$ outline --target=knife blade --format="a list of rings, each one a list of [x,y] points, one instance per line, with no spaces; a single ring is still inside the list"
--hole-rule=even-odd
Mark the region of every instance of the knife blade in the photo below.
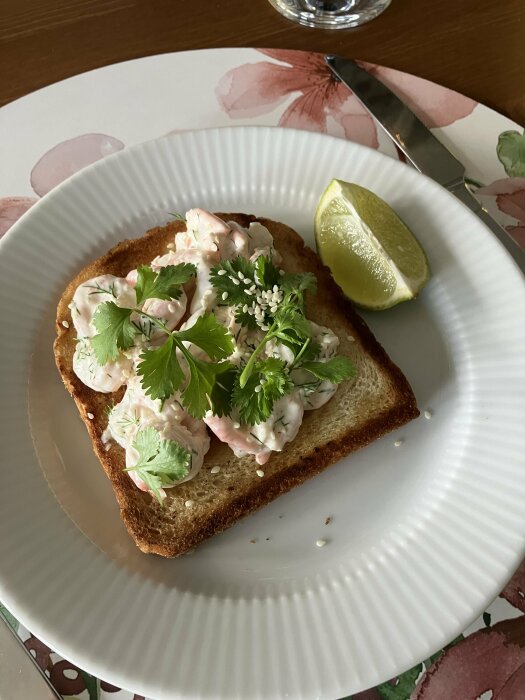
[[[525,253],[504,228],[499,225],[481,205],[469,189],[465,179],[465,168],[399,98],[377,78],[358,65],[355,61],[333,55],[325,55],[325,62],[336,77],[347,86],[374,117],[411,163],[417,170],[435,180],[474,212],[483,223],[488,226],[515,261],[525,274]]]

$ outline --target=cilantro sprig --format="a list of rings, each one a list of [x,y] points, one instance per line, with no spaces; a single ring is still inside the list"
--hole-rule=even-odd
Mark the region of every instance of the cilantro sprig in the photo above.
[[[98,333],[91,340],[96,359],[100,365],[117,360],[120,350],[126,350],[134,345],[135,337],[141,330],[132,322],[131,317],[134,312],[150,319],[140,306],[145,301],[151,298],[166,299],[175,299],[180,297],[182,284],[186,282],[197,272],[194,265],[183,263],[183,264],[166,266],[156,273],[150,266],[141,266],[138,270],[137,282],[135,288],[137,305],[133,308],[121,307],[113,301],[106,302],[99,305],[93,317],[93,323]]]
[[[355,375],[355,369],[349,358],[337,357],[325,362],[318,361],[320,346],[312,337],[312,327],[305,315],[305,294],[316,290],[316,277],[311,273],[290,274],[281,272],[268,256],[259,256],[253,263],[241,257],[223,262],[211,271],[210,279],[222,302],[235,308],[235,317],[237,322],[250,329],[262,329],[264,335],[236,378],[232,398],[232,405],[245,423],[254,424],[267,420],[272,412],[275,402],[296,388],[290,376],[291,370],[299,367],[310,372],[318,380],[329,380],[336,384]],[[290,365],[278,358],[259,358],[267,345],[273,339],[293,350],[294,360]]]
[[[100,304],[92,320],[98,333],[91,339],[98,364],[105,364],[110,360],[116,360],[120,351],[133,347],[140,326],[131,320],[134,313],[147,320],[166,335],[164,342],[156,347],[145,349],[140,356],[137,371],[146,394],[152,398],[164,401],[177,391],[182,391],[181,400],[184,407],[193,417],[202,418],[205,412],[210,409],[218,415],[224,415],[230,411],[230,395],[224,387],[232,384],[230,376],[233,366],[228,362],[223,362],[234,350],[233,340],[226,328],[222,326],[212,314],[206,314],[198,318],[192,327],[183,331],[170,331],[162,320],[145,312],[142,305],[148,298],[171,299],[180,297],[181,287],[195,272],[195,267],[190,264],[167,266],[156,272],[147,266],[139,267],[136,291],[137,304],[132,308],[119,307],[114,301]],[[195,356],[190,350],[191,345],[198,347],[211,359],[210,363]],[[186,373],[181,363],[182,357],[185,361]]]
[[[141,362],[136,367],[146,394],[155,399],[165,400],[175,392],[182,389],[187,378],[181,366],[178,353],[184,358],[190,374],[181,396],[182,405],[194,418],[202,418],[207,410],[211,409],[220,416],[229,409],[223,392],[213,390],[217,378],[233,368],[230,362],[207,362],[193,355],[186,346],[187,342],[195,345],[204,351],[212,361],[223,361],[234,351],[233,339],[225,327],[220,324],[212,314],[207,314],[198,318],[193,326],[183,331],[168,331],[168,338],[164,344],[156,348],[144,350],[140,357]]]
[[[139,452],[139,460],[135,466],[126,468],[127,473],[134,470],[161,504],[163,500],[162,488],[174,485],[188,474],[191,466],[191,452],[172,440],[162,438],[157,430],[151,426],[138,431],[132,446]]]
[[[291,379],[285,362],[277,358],[270,357],[262,360],[257,360],[250,376],[243,387],[238,380],[233,389],[232,401],[239,413],[241,420],[246,423],[252,425],[262,422],[268,419],[272,413],[275,402],[292,391],[295,387]]]

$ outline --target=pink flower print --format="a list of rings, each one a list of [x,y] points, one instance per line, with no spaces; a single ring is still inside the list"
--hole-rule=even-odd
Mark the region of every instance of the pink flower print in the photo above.
[[[45,153],[32,169],[30,178],[33,189],[38,195],[43,196],[61,182],[83,168],[106,156],[116,152],[124,148],[124,144],[119,140],[111,136],[95,133],[87,133],[60,143]]]
[[[11,196],[13,197],[8,197],[0,198],[0,237],[4,235],[11,226],[37,201],[37,198],[23,197]]]
[[[477,105],[477,102],[454,91],[418,77],[389,68],[372,64],[361,62],[362,67],[377,77],[399,97],[423,122],[429,128],[447,126],[460,119],[470,115]]]
[[[491,185],[477,189],[476,194],[494,196],[499,210],[516,220],[516,224],[507,224],[505,228],[521,247],[525,248],[525,178],[505,178],[495,181]]]
[[[411,700],[429,700],[476,699],[487,691],[492,691],[491,700],[516,700],[523,697],[523,690],[525,686],[525,616],[518,618],[504,621],[489,629],[474,633],[445,652],[421,679],[411,696]]]
[[[281,64],[265,61],[242,65],[227,72],[221,79],[216,88],[217,99],[224,110],[232,119],[250,118],[269,113],[293,95],[294,98],[281,115],[278,122],[280,126],[296,128],[341,136],[374,148],[378,147],[376,127],[373,119],[349,90],[341,83],[336,81],[320,54],[289,50],[260,50],[266,55],[281,62]]]

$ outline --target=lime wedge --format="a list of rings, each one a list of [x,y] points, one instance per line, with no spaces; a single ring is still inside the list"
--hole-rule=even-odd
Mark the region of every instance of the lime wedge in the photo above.
[[[336,282],[353,302],[364,308],[374,310],[385,309],[415,297],[429,279],[429,266],[424,252],[413,234],[390,206],[373,192],[358,185],[334,179],[325,190],[319,201],[315,216],[314,228],[318,252],[324,264],[329,267]]]

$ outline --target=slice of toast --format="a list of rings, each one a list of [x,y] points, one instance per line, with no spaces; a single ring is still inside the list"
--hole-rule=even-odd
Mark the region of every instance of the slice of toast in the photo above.
[[[357,368],[357,378],[340,384],[332,400],[319,409],[305,412],[303,423],[296,438],[279,453],[274,453],[264,468],[264,478],[258,477],[254,456],[235,457],[230,447],[213,437],[201,471],[191,480],[169,490],[162,506],[149,494],[139,490],[124,471],[125,453],[121,447],[112,443],[108,451],[100,439],[107,424],[107,408],[122,398],[124,387],[114,394],[97,393],[86,386],[75,375],[72,365],[76,334],[68,306],[77,287],[86,280],[105,273],[122,276],[141,264],[147,264],[156,256],[167,252],[166,246],[184,225],[177,221],[147,232],[142,238],[124,241],[82,270],[68,285],[58,305],[54,350],[57,366],[67,389],[74,399],[91,438],[94,449],[112,484],[125,525],[140,549],[167,557],[177,556],[192,549],[203,540],[227,528],[240,519],[313,476],[340,459],[419,415],[413,392],[399,368],[395,366],[335,283],[315,253],[304,245],[302,238],[288,226],[271,220],[240,214],[218,214],[222,219],[236,221],[244,227],[256,219],[269,229],[283,260],[281,267],[290,272],[312,271],[318,280],[318,293],[307,303],[307,318],[330,328],[340,337],[339,354],[350,356]],[[220,465],[220,471],[212,475],[211,468]],[[186,500],[194,501],[192,507],[185,507]]]

